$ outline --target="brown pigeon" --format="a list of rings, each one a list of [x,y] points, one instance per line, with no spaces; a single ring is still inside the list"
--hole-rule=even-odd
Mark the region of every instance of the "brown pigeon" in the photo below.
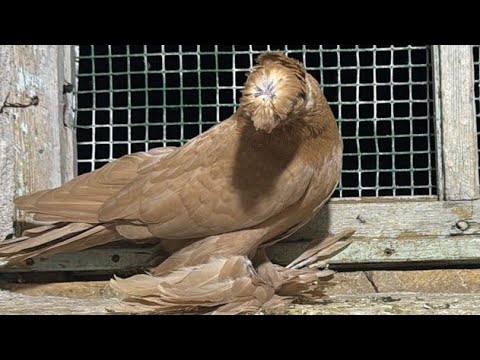
[[[271,264],[265,254],[265,248],[290,236],[317,214],[335,190],[341,173],[343,144],[334,117],[317,81],[307,72],[301,63],[282,54],[269,52],[261,55],[247,79],[238,110],[231,117],[178,148],[164,148],[125,156],[91,173],[82,175],[56,189],[42,191],[16,199],[18,208],[35,214],[34,219],[49,224],[26,232],[23,238],[0,244],[0,261],[9,266],[21,265],[29,258],[77,251],[122,240],[138,243],[151,242],[160,250],[171,254],[166,260],[146,274],[111,281],[111,286],[123,300],[115,311],[167,313],[191,311],[216,314],[253,312],[261,308],[276,309],[294,298],[314,294],[322,282],[331,278],[331,272],[310,267],[315,263],[322,265],[327,258],[348,245],[349,232],[317,242],[303,255],[286,268]]]

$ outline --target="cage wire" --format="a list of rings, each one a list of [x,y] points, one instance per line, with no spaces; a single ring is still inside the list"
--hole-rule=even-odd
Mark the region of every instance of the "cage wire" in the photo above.
[[[475,87],[475,96],[474,94],[477,119],[477,143],[480,144],[480,45],[474,45],[473,48],[474,65]],[[480,158],[480,145],[479,147],[479,160]],[[480,163],[479,165],[479,172],[480,170]]]
[[[436,195],[434,130],[433,125],[433,96],[431,54],[429,46],[395,45],[388,46],[266,45],[239,46],[235,45],[156,45],[88,45],[79,47],[76,96],[75,123],[78,148],[78,174],[97,169],[109,162],[128,153],[143,151],[162,146],[179,146],[233,114],[239,103],[240,93],[248,71],[254,65],[257,55],[268,50],[282,51],[304,63],[309,71],[320,83],[338,121],[344,140],[344,165],[342,177],[334,197],[429,196]]]

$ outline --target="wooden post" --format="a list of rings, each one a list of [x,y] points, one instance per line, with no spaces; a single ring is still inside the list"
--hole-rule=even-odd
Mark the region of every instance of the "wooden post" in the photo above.
[[[13,197],[29,194],[35,191],[57,187],[73,176],[73,153],[74,145],[71,130],[66,128],[71,120],[71,94],[64,94],[64,86],[66,82],[73,83],[72,62],[64,57],[71,57],[71,48],[60,45],[18,45],[14,46],[0,46],[1,81],[0,86],[0,106],[2,110],[0,117],[2,130],[0,141],[6,144],[11,154],[2,158],[13,159],[13,166],[0,169],[3,178],[7,179],[7,184],[14,182],[14,194],[6,191],[3,180],[1,192],[7,207],[6,211],[0,206],[0,218],[6,217],[11,219],[11,210]],[[16,220],[19,225],[26,222],[30,222],[31,218],[22,212],[17,212]],[[0,240],[5,237],[5,232],[0,232]]]
[[[432,45],[432,63],[433,73],[434,111],[434,123],[435,139],[436,153],[435,151],[436,159],[436,171],[437,195],[439,200],[445,200],[445,184],[444,173],[443,150],[442,114],[441,109],[442,104],[440,94],[440,46],[436,45]]]
[[[60,111],[59,118],[63,122],[60,124],[61,134],[60,143],[62,148],[61,153],[61,168],[62,184],[74,178],[77,174],[77,165],[76,161],[77,155],[76,137],[73,130],[74,120],[74,102],[75,100],[74,93],[76,69],[75,64],[75,45],[64,45],[58,47],[58,57],[57,61],[58,65],[59,83],[63,86],[59,86]]]
[[[438,104],[441,108],[437,109],[441,122],[441,136],[440,141],[442,153],[440,159],[444,160],[439,169],[443,168],[444,196],[441,200],[471,200],[480,198],[476,116],[474,100],[474,73],[472,45],[436,45],[435,52],[438,57],[438,72],[436,78],[439,83]]]
[[[0,110],[0,139],[0,182],[1,186],[0,197],[0,241],[13,234],[13,227],[14,209],[13,198],[15,190],[14,163],[14,151],[13,135],[8,125],[10,120],[9,116],[3,106],[8,95],[13,74],[10,70],[13,62],[13,46],[7,45],[2,45],[0,49]]]

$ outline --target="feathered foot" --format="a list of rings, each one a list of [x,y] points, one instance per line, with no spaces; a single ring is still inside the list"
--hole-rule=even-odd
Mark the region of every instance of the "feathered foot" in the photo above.
[[[110,282],[110,286],[121,299],[118,305],[110,310],[113,312],[161,314],[172,313],[188,313],[224,315],[255,313],[261,310],[266,313],[284,313],[287,305],[294,301],[311,301],[325,297],[324,291],[335,273],[325,268],[318,269],[326,264],[326,260],[341,251],[351,243],[348,239],[354,231],[346,231],[321,241],[315,239],[305,252],[287,267],[272,264],[266,255],[264,248],[260,248],[252,262],[245,256],[219,257],[211,257],[207,263],[193,266],[184,266],[158,276],[149,274],[137,275],[127,279],[115,279]]]
[[[111,280],[110,285],[114,292],[122,298],[122,302],[112,309],[113,312],[162,314],[169,313],[206,313],[217,310],[216,314],[233,314],[254,311],[274,296],[274,289],[263,281],[256,272],[250,260],[242,255],[228,258],[215,258],[206,264],[182,268],[158,277],[147,274],[134,276],[127,279],[119,279]]]

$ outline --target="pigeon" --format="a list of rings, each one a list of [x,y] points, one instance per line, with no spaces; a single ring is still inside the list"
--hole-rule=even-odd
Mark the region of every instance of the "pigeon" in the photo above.
[[[293,234],[313,218],[331,197],[339,181],[342,168],[343,142],[333,114],[316,80],[299,61],[278,52],[265,52],[257,58],[257,63],[248,74],[238,108],[232,116],[179,147],[166,147],[124,156],[95,171],[80,176],[55,189],[41,191],[16,199],[16,207],[34,214],[34,219],[46,225],[28,230],[20,238],[0,243],[0,263],[4,266],[21,266],[30,258],[51,256],[60,253],[71,253],[115,242],[150,243],[158,252],[169,254],[165,260],[145,273],[122,279],[115,277],[109,285],[121,301],[112,311],[135,313],[186,313],[235,314],[284,309],[286,304],[301,298],[321,298],[333,272],[326,267],[329,258],[351,244],[352,229],[325,239],[315,239],[309,249],[288,267],[271,264],[265,249]]]

